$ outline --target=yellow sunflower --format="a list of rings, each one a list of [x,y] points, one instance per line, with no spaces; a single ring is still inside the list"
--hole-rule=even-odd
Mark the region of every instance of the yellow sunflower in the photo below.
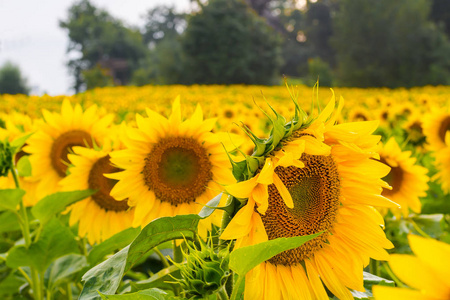
[[[424,145],[425,139],[426,139],[424,135],[423,130],[422,114],[418,112],[415,112],[407,118],[406,122],[402,124],[402,128],[404,129],[405,133],[405,139],[407,139],[409,143],[413,144],[416,148],[422,149]]]
[[[360,122],[334,125],[343,105],[342,98],[334,115],[335,100],[333,95],[332,100],[317,117],[308,119],[296,103],[296,114],[292,121],[286,123],[283,117],[276,113],[271,136],[264,140],[255,140],[256,150],[254,155],[247,157],[248,169],[240,177],[242,181],[225,187],[234,200],[244,204],[232,219],[221,235],[221,239],[235,239],[237,248],[281,237],[302,236],[324,231],[320,236],[295,249],[283,252],[256,267],[246,275],[244,299],[329,299],[325,287],[340,299],[353,299],[349,289],[363,291],[363,268],[368,265],[370,257],[380,260],[387,260],[389,256],[385,249],[394,247],[382,231],[383,217],[371,206],[397,207],[395,203],[380,195],[382,188],[389,186],[380,179],[388,174],[390,168],[372,158],[378,158],[376,146],[380,138],[371,134],[377,127],[378,121]]]
[[[392,187],[383,189],[382,195],[399,204],[401,209],[391,208],[392,213],[398,217],[402,216],[407,217],[409,213],[409,209],[416,213],[420,213],[421,209],[421,203],[419,197],[426,196],[426,192],[428,188],[428,170],[422,166],[416,165],[416,158],[411,157],[411,151],[403,151],[393,137],[380,149],[380,161],[392,168],[387,177],[383,179]]]
[[[72,147],[76,146],[91,147],[94,145],[102,146],[104,138],[108,135],[108,130],[114,116],[109,114],[103,117],[99,117],[96,105],[89,107],[84,113],[79,103],[73,107],[67,98],[62,102],[61,113],[51,112],[43,109],[43,116],[45,121],[40,124],[37,132],[32,135],[27,141],[28,146],[24,147],[24,151],[31,154],[30,159],[33,176],[39,181],[36,193],[38,199],[55,192],[59,190],[58,182],[65,177],[69,162],[67,157],[72,151]]]
[[[36,122],[26,115],[16,112],[8,114],[0,114],[0,118],[4,121],[5,128],[0,127],[0,139],[3,140],[7,139],[11,142],[15,139],[23,137],[28,135],[36,130]],[[23,177],[19,174],[18,179],[20,188],[26,191],[26,193],[23,198],[23,202],[25,206],[32,206],[39,200],[36,196],[37,180],[30,177],[29,176]],[[16,188],[16,184],[11,173],[6,177],[0,177],[0,189],[7,189]],[[14,164],[17,166],[18,161],[24,156],[29,155],[29,153],[24,152],[23,149],[17,153],[14,158]]]
[[[432,151],[437,151],[441,149],[446,147],[445,141],[446,135],[450,130],[450,114],[447,110],[437,109],[435,108],[431,113],[425,116],[423,123],[423,130]]]
[[[349,122],[367,121],[372,120],[374,119],[372,115],[371,111],[366,108],[359,105],[358,106],[354,106],[348,113],[348,115],[347,117]]]
[[[180,100],[178,96],[173,105],[171,114],[168,119],[147,108],[147,117],[136,114],[137,128],[128,128],[127,135],[122,139],[127,149],[111,152],[111,160],[116,166],[124,170],[107,176],[118,181],[111,192],[112,196],[119,200],[128,199],[128,205],[135,208],[133,227],[144,226],[158,217],[198,213],[205,204],[220,193],[223,189],[222,184],[229,184],[235,181],[231,172],[231,165],[218,135],[211,132],[215,123],[215,119],[203,119],[202,108],[198,105],[190,118],[182,121],[180,107]],[[209,218],[201,221],[199,228],[201,236],[206,236],[206,230],[212,225]]]
[[[415,255],[394,254],[390,256],[389,264],[396,276],[402,281],[407,284],[409,288],[399,288],[380,286],[373,286],[373,294],[376,300],[448,300],[450,296],[450,260],[450,245],[436,240],[410,235],[408,237],[411,248]]]
[[[91,189],[98,190],[95,194],[69,207],[70,215],[69,223],[71,226],[79,222],[79,236],[82,237],[86,236],[90,244],[98,243],[127,228],[131,227],[134,210],[127,205],[127,201],[118,201],[111,196],[110,192],[115,183],[112,179],[107,178],[102,174],[120,171],[110,163],[109,153],[111,152],[111,148],[107,143],[102,149],[93,149],[82,147],[73,147],[74,154],[68,154],[68,158],[72,164],[69,168],[69,174],[60,181],[61,189],[65,191]]]
[[[441,185],[443,191],[448,194],[450,193],[450,133],[447,133],[446,138],[446,147],[439,150],[435,152],[435,156],[436,160],[435,161],[436,167],[438,171],[434,177],[433,175],[433,180],[437,180]]]

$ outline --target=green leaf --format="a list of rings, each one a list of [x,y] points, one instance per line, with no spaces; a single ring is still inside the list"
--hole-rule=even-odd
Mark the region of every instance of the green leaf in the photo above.
[[[10,143],[10,146],[16,149],[14,149],[16,154],[18,152],[19,152],[23,146],[26,142],[27,139],[34,133],[30,133],[17,138]]]
[[[144,227],[139,235],[131,244],[125,269],[125,273],[147,253],[160,244],[175,239],[182,239],[193,240],[196,233],[199,220],[202,219],[199,215],[180,215],[173,217],[163,217],[155,220]]]
[[[364,287],[366,290],[365,292],[361,292],[352,290],[351,291],[352,294],[355,299],[361,299],[366,300],[373,299],[372,288],[375,285],[391,286],[394,287],[395,285],[394,281],[393,281],[383,278],[377,276],[367,272],[363,272],[364,282]]]
[[[51,263],[57,258],[70,253],[78,252],[78,247],[73,235],[70,230],[62,224],[58,220],[54,219],[45,226],[43,230],[40,238],[36,243],[32,243],[28,249],[22,245],[16,246],[11,249],[7,257],[7,265],[12,268],[16,268],[22,266],[31,266],[35,268],[40,272],[44,272]]]
[[[176,239],[184,239],[193,240],[197,231],[197,227],[200,220],[207,217],[214,211],[213,207],[218,204],[218,197],[215,197],[204,207],[198,215],[180,215],[172,217],[164,217],[154,220],[144,227],[140,233],[131,244],[114,255],[107,260],[91,269],[84,275],[82,279],[85,283],[80,297],[83,299],[99,299],[98,292],[109,294],[114,294],[118,287],[124,274],[130,270],[137,262],[155,247],[165,242]]]
[[[179,276],[180,270],[178,266],[174,265],[170,265],[170,266],[161,270],[147,279],[136,282],[131,282],[131,286],[136,290],[148,289],[154,287],[167,288],[172,288],[166,281],[173,281],[173,277]]]
[[[19,159],[17,166],[18,175],[22,177],[28,177],[32,175],[32,167],[27,154]]]
[[[100,299],[99,292],[110,294],[114,294],[118,287],[124,274],[125,265],[129,249],[129,245],[105,261],[91,269],[83,275],[82,279],[85,283],[79,299],[89,300],[90,299]]]
[[[82,255],[76,254],[70,254],[59,258],[54,262],[50,266],[47,270],[48,274],[48,289],[52,290],[65,283],[70,282],[73,277],[87,265],[86,257]]]
[[[84,275],[82,280],[85,282],[81,295],[87,299],[100,299],[96,291],[109,294],[114,294],[118,287],[124,274],[134,266],[141,258],[155,247],[162,243],[175,239],[193,239],[199,221],[201,217],[197,215],[181,215],[173,217],[163,217],[155,220],[143,228],[141,232],[131,244],[131,245],[123,249],[107,260],[91,269]]]
[[[47,196],[42,199],[32,208],[32,212],[35,217],[41,222],[41,225],[45,225],[53,216],[65,210],[65,208],[69,205],[86,198],[95,193],[95,190],[82,190],[80,191],[59,192]]]
[[[223,193],[220,193],[206,204],[199,213],[198,215],[202,218],[205,218],[209,216],[213,213],[215,209],[220,209],[218,206],[222,197]]]
[[[143,290],[135,293],[119,295],[107,295],[100,293],[102,299],[109,300],[113,300],[117,299],[122,300],[163,300],[167,299],[168,294],[164,291],[156,288],[151,288],[153,289]]]
[[[5,279],[0,282],[0,298],[3,299],[17,299],[19,295],[19,290],[22,285],[26,283],[26,280],[17,271],[9,273],[9,274]]]
[[[100,261],[107,255],[111,253],[115,250],[120,249],[131,243],[136,237],[140,233],[140,228],[130,228],[116,234],[110,238],[95,246],[92,249],[89,253],[88,258],[89,263],[91,266],[96,264]]]
[[[0,191],[0,210],[7,210],[16,211],[19,204],[26,192],[24,190],[20,189],[3,189],[1,190]]]
[[[9,232],[19,230],[21,229],[18,220],[17,216],[14,212],[10,211],[7,211],[0,213],[0,233]]]
[[[320,235],[322,233],[316,233],[316,234],[305,236],[301,236],[286,238],[278,238],[254,245],[244,247],[231,251],[230,257],[229,268],[231,269],[241,277],[258,265],[263,262],[284,251],[296,248],[302,245],[306,242]]]

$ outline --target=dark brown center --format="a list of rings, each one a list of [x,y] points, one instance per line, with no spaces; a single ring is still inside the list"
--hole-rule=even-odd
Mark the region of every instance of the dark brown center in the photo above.
[[[440,123],[439,133],[438,133],[441,140],[441,141],[445,143],[445,137],[447,132],[450,131],[450,116],[448,116]]]
[[[392,190],[387,189],[383,189],[382,194],[384,196],[389,198],[391,196],[397,193],[400,189],[402,185],[403,181],[404,173],[403,169],[399,166],[393,167],[395,166],[392,166],[387,162],[385,158],[381,157],[380,156],[380,161],[385,164],[391,167],[389,174],[385,177],[382,179],[385,181],[392,187]]]
[[[117,181],[106,177],[102,174],[114,173],[122,170],[111,165],[109,155],[97,160],[93,165],[90,171],[88,180],[89,188],[91,189],[98,190],[91,198],[102,208],[106,210],[119,211],[126,211],[129,207],[127,204],[127,200],[118,201],[113,198],[110,194],[111,189],[113,188]]]
[[[68,158],[68,154],[72,152],[72,147],[77,146],[82,146],[90,148],[94,147],[93,146],[93,140],[89,133],[81,130],[73,130],[64,133],[54,140],[52,145],[50,157],[51,157],[51,162],[54,169],[60,177],[65,177],[69,162]]]
[[[287,207],[274,184],[269,185],[269,205],[265,215],[261,215],[264,226],[270,240],[283,237],[303,236],[326,231],[318,237],[297,248],[280,253],[269,260],[273,264],[290,266],[298,264],[312,255],[323,246],[335,222],[337,211],[339,207],[340,183],[339,176],[336,164],[330,156],[323,156],[303,154],[301,158],[305,165],[303,168],[278,166],[275,171],[285,185],[292,197],[294,205],[292,209]]]
[[[143,171],[145,182],[149,189],[154,191],[157,198],[174,206],[183,203],[189,203],[194,202],[197,197],[204,193],[208,184],[212,179],[212,166],[205,148],[196,139],[181,137],[166,137],[157,142],[145,159],[145,165]]]

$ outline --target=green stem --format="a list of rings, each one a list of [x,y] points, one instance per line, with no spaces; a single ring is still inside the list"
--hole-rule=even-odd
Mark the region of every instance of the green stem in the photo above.
[[[392,271],[389,266],[386,262],[382,262],[382,266],[386,272],[396,284],[399,287],[406,287],[396,276]]]
[[[377,260],[372,259],[370,260],[369,269],[371,274],[378,276],[380,276],[379,263]]]
[[[174,262],[179,263],[183,262],[183,254],[181,249],[181,245],[177,246],[176,244],[176,240],[173,240],[173,258]]]
[[[238,291],[240,286],[245,278],[245,276],[239,276],[237,281],[235,285],[234,286],[233,291],[231,295],[230,300],[237,300],[238,295]]]
[[[229,300],[229,298],[227,293],[224,287],[223,287],[218,291],[217,295],[217,299],[220,300]]]
[[[167,259],[166,258],[160,251],[156,246],[154,249],[154,250],[156,254],[157,254],[161,261],[165,268],[166,266],[166,268],[170,267],[170,265]]]
[[[220,229],[220,234],[222,233],[230,222],[232,218],[230,214],[226,211],[224,211],[222,219],[222,221]],[[233,196],[229,195],[227,199],[226,207],[227,206],[231,204],[233,200]],[[226,245],[230,243],[230,241],[228,240],[221,240],[220,238],[219,243],[219,245]]]
[[[34,268],[31,268],[30,266],[32,279],[33,296],[35,300],[40,300],[42,299],[41,286],[39,275],[38,271]]]
[[[32,281],[26,272],[20,267],[19,266],[18,270],[30,285],[32,284]]]
[[[67,293],[67,299],[69,300],[73,300],[71,285],[70,281],[69,284],[68,282],[66,287]]]
[[[410,221],[416,231],[421,235],[426,238],[430,238],[431,240],[431,237],[418,226],[412,218],[407,219]]]
[[[31,237],[28,216],[27,212],[22,199],[19,204],[21,218],[18,219],[21,221],[21,226],[23,238],[24,238],[26,247],[29,248],[32,242]],[[43,289],[43,281],[41,280],[44,276],[40,277],[38,271],[34,268],[30,266],[31,274],[31,285],[34,295],[34,299],[41,300],[43,297],[42,293]],[[21,188],[18,178],[16,170],[12,164],[11,167],[11,173],[13,177],[17,189]]]

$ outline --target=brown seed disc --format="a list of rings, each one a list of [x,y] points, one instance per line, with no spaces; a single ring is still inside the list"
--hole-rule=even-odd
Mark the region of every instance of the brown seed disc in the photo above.
[[[82,146],[92,148],[93,144],[92,138],[90,134],[84,131],[80,130],[73,130],[64,133],[54,140],[52,145],[50,157],[51,157],[51,162],[53,167],[60,177],[65,177],[69,162],[68,158],[68,154],[72,152],[72,147],[77,146]]]
[[[357,113],[356,115],[355,113],[354,120],[366,121],[368,120],[366,115],[365,115],[361,113]]]
[[[403,183],[404,171],[401,167],[397,166],[397,167],[390,166],[387,162],[382,156],[379,161],[391,167],[389,174],[385,177],[382,179],[385,181],[392,187],[392,190],[387,189],[383,189],[382,194],[384,196],[389,198],[389,197],[398,192],[401,187]]]
[[[440,123],[439,133],[438,133],[441,140],[441,141],[445,143],[445,136],[448,130],[449,132],[450,130],[450,116],[448,116]]]
[[[89,189],[99,190],[94,194],[91,197],[100,207],[106,210],[119,211],[126,211],[129,207],[126,200],[118,201],[113,198],[110,194],[111,189],[113,188],[117,181],[106,177],[103,174],[115,173],[121,171],[121,170],[111,165],[109,155],[97,160],[93,165],[90,171],[88,181],[89,185]]]
[[[187,203],[194,202],[197,197],[204,193],[208,184],[212,179],[212,166],[205,148],[196,139],[181,137],[166,137],[157,142],[145,159],[145,165],[143,171],[144,178],[149,190],[153,190],[157,198],[162,201],[167,202],[174,206],[183,203]]]
[[[324,156],[303,154],[301,160],[305,165],[304,169],[291,166],[286,168],[278,166],[275,171],[285,185],[292,197],[295,206],[291,209],[287,207],[274,184],[269,185],[269,205],[265,215],[261,215],[264,226],[270,240],[282,237],[289,237],[309,235],[322,231],[326,231],[318,237],[297,248],[280,253],[269,260],[273,264],[291,266],[301,263],[306,258],[310,257],[326,243],[327,237],[335,222],[337,211],[339,207],[340,183],[337,167],[331,156]]]

